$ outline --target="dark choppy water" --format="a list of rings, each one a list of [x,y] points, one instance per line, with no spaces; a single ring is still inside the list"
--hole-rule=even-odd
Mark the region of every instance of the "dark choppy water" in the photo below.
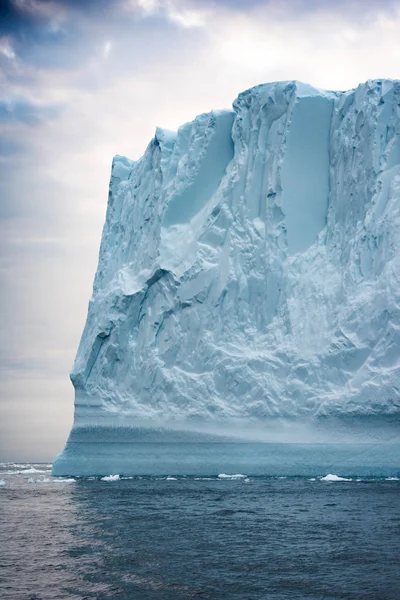
[[[395,600],[400,599],[400,481],[396,479],[371,479],[329,482],[304,478],[172,479],[161,478],[125,479],[115,481],[85,480],[57,482],[50,476],[49,466],[37,465],[18,466],[9,464],[0,467],[0,480],[6,483],[0,487],[0,599],[20,600],[97,599],[174,600],[197,598],[208,600],[318,600],[322,599]],[[42,472],[28,472],[32,467]]]

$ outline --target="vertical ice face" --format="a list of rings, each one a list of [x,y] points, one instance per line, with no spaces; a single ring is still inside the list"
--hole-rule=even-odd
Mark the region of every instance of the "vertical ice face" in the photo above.
[[[165,421],[210,422],[214,419],[262,420],[275,416],[370,415],[399,414],[400,286],[400,81],[370,81],[349,92],[324,92],[294,81],[262,85],[240,94],[230,110],[203,114],[174,133],[159,129],[139,162],[116,156],[113,163],[108,207],[94,287],[85,328],[71,376],[76,392],[75,424],[158,423]]]

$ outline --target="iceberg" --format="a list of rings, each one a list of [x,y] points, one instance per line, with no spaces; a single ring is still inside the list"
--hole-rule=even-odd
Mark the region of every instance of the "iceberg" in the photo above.
[[[87,320],[70,377],[76,392],[74,424],[65,448],[54,460],[53,474],[60,476],[123,474],[183,474],[254,473],[254,461],[268,472],[269,443],[384,443],[385,449],[369,453],[358,462],[375,473],[379,465],[400,470],[400,346],[400,80],[372,80],[346,92],[323,91],[296,81],[263,84],[240,93],[231,110],[216,110],[200,115],[174,132],[159,128],[138,162],[116,155],[112,164],[107,213]],[[326,471],[355,464],[351,454],[317,464]],[[248,450],[248,444],[262,444],[257,450]]]

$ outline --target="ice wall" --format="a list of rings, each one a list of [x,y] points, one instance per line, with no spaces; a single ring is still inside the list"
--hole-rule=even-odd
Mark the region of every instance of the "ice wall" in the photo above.
[[[229,111],[211,111],[182,126],[176,134],[159,128],[141,160],[134,162],[118,156],[113,160],[108,207],[88,318],[71,375],[76,394],[74,428],[86,426],[178,427],[189,430],[213,431],[215,423],[251,424],[260,432],[270,419],[302,420],[309,417],[386,418],[396,422],[400,413],[400,270],[400,81],[370,81],[349,92],[324,92],[298,82],[283,82],[261,85],[240,94]]]

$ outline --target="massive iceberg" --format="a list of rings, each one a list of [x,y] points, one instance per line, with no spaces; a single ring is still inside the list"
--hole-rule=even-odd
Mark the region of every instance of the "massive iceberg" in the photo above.
[[[190,458],[190,443],[211,445],[252,442],[391,441],[392,462],[399,466],[398,427],[400,401],[400,81],[375,80],[345,92],[326,92],[296,81],[265,84],[240,93],[232,108],[203,114],[174,132],[158,128],[143,157],[135,162],[117,155],[113,160],[106,220],[88,317],[71,375],[75,391],[75,422],[65,449],[55,460],[54,473],[65,475],[154,472],[201,472],[200,459]],[[168,463],[168,453],[175,443],[186,449]],[[139,466],[143,444],[150,453],[146,466]],[[164,443],[162,452],[153,448]]]

